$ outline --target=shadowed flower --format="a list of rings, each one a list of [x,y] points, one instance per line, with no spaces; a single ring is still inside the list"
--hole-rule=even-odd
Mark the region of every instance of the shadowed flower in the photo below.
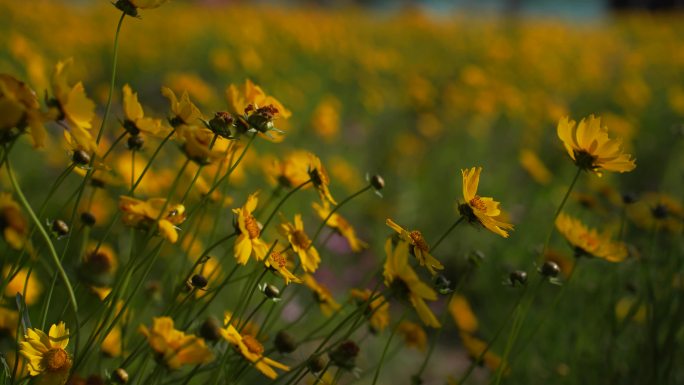
[[[368,248],[368,244],[357,237],[355,229],[352,226],[346,219],[337,213],[333,213],[326,223],[327,226],[333,229],[345,238],[348,242],[350,247],[353,252],[359,252],[364,249]],[[315,202],[311,205],[321,219],[324,220],[327,218],[331,211],[330,203],[327,201],[323,201],[323,206]]]
[[[266,175],[273,184],[278,184],[286,188],[290,188],[301,185],[310,179],[308,174],[309,166],[309,153],[305,151],[295,151],[290,153],[281,160],[274,158],[265,158],[263,168]],[[304,185],[304,188],[309,187]]]
[[[170,103],[170,107],[173,115],[169,120],[172,126],[176,127],[182,124],[193,125],[197,123],[200,118],[202,118],[202,114],[198,108],[191,102],[187,91],[184,90],[179,101],[174,92],[170,89],[166,87],[162,87],[162,95],[168,99]]]
[[[400,241],[393,249],[391,239],[388,239],[385,245],[385,250],[387,257],[384,266],[384,280],[386,286],[392,288],[398,298],[408,300],[414,308],[425,325],[436,328],[441,327],[440,323],[424,301],[426,300],[433,301],[437,300],[437,294],[432,288],[422,281],[408,263],[409,246],[408,242]]]
[[[16,330],[18,326],[19,319],[19,315],[17,311],[13,310],[0,306],[0,338],[5,335],[10,336],[14,338]]]
[[[329,289],[318,282],[316,280],[311,274],[304,274],[302,277],[303,284],[308,287],[313,293],[316,300],[319,304],[320,308],[322,312],[325,316],[330,316],[332,313],[340,308],[340,304],[336,302],[329,290]]]
[[[389,309],[389,304],[384,296],[374,293],[368,289],[352,289],[350,293],[359,306],[367,307],[365,314],[369,321],[372,332],[381,332],[388,326],[390,318]],[[369,303],[367,303],[372,297],[374,299]]]
[[[287,238],[294,252],[298,254],[303,268],[305,272],[312,273],[316,271],[320,262],[320,257],[318,252],[305,232],[303,227],[303,223],[300,213],[294,216],[294,223],[286,222],[280,225],[280,232]]]
[[[466,202],[459,205],[459,212],[471,223],[476,223],[481,225],[490,231],[507,239],[509,235],[507,230],[513,230],[513,225],[502,221],[499,218],[502,213],[499,207],[500,203],[494,200],[490,197],[482,197],[477,194],[478,185],[482,167],[474,167],[470,169],[461,170],[463,182],[463,196]]]
[[[164,130],[160,119],[155,119],[144,116],[142,106],[139,102],[137,93],[133,92],[130,86],[127,83],[123,88],[123,108],[125,120],[124,119],[123,126],[130,135],[135,136],[139,135],[141,132],[147,134],[154,136],[165,135]]]
[[[336,206],[337,203],[332,196],[329,190],[330,179],[329,175],[318,157],[313,154],[309,153],[309,165],[308,174],[315,188],[317,189],[322,200],[326,200]]]
[[[617,172],[630,172],[636,167],[635,160],[628,154],[622,152],[622,142],[617,139],[609,139],[606,126],[601,127],[601,119],[591,115],[585,119],[582,119],[578,124],[567,117],[560,119],[557,128],[557,133],[572,160],[582,169],[591,171],[600,176],[602,170]]]
[[[270,140],[279,141],[281,137],[273,137],[272,133],[282,134],[282,132],[274,127],[273,120],[280,117],[287,119],[292,115],[280,102],[271,96],[267,95],[261,88],[248,79],[242,86],[236,86],[231,84],[226,90],[226,98],[228,105],[228,110],[237,120],[237,124],[238,128],[245,132],[250,129],[254,129],[263,137]]]
[[[119,207],[123,214],[123,223],[128,226],[142,228],[146,229],[157,221],[159,234],[164,238],[174,244],[178,239],[178,232],[176,226],[182,223],[185,219],[185,207],[179,204],[177,205],[166,204],[166,199],[160,198],[151,199],[144,201],[125,196],[120,196],[119,203]],[[160,212],[165,206],[164,213]]]
[[[426,351],[427,345],[427,335],[424,329],[418,324],[413,322],[407,321],[402,321],[398,327],[397,333],[403,337],[405,345],[408,347],[414,348],[422,352]]]
[[[265,261],[266,267],[278,273],[284,280],[287,286],[290,282],[301,283],[301,280],[292,273],[288,268],[288,260],[285,254],[277,251],[273,251],[268,257]]]
[[[20,134],[28,128],[32,138],[34,147],[40,148],[44,146],[46,133],[43,123],[42,115],[39,109],[40,107],[35,92],[29,88],[26,84],[7,74],[0,74],[0,142],[12,140],[15,136]],[[14,128],[18,132],[12,132]]]
[[[425,266],[432,275],[436,274],[436,270],[441,270],[445,267],[435,258],[429,252],[430,248],[419,230],[408,231],[403,228],[390,219],[389,218],[385,221],[388,226],[399,234],[401,240],[410,244],[412,253],[416,258],[421,266]]]
[[[12,248],[18,250],[22,248],[28,234],[28,223],[22,212],[19,204],[15,202],[10,194],[4,193],[0,193],[0,231],[5,241]]]
[[[180,124],[176,126],[176,137],[179,142],[183,151],[187,157],[198,164],[203,165],[209,164],[223,156],[223,151],[214,149],[215,135],[210,129],[194,125]]]
[[[40,383],[48,385],[61,385],[65,383],[72,365],[72,361],[70,356],[65,349],[69,341],[69,332],[64,323],[60,322],[59,324],[51,326],[47,335],[42,331],[38,329],[30,328],[26,331],[25,340],[19,343],[20,350],[20,354],[26,359],[28,371],[31,376],[40,376]]]
[[[214,357],[212,352],[206,345],[204,340],[194,335],[187,335],[183,332],[174,328],[174,321],[169,317],[154,317],[152,329],[148,329],[145,325],[141,325],[139,330],[146,338],[150,346],[156,353],[158,359],[162,362],[170,369],[177,369],[184,365],[192,365],[205,364],[212,361]]]
[[[627,209],[627,215],[636,225],[643,229],[650,231],[655,228],[668,231],[673,234],[680,234],[684,224],[684,207],[677,197],[661,193],[648,192],[641,195],[639,201],[634,204],[629,205]]]
[[[258,192],[250,194],[244,206],[240,208],[233,209],[233,213],[237,215],[237,224],[236,229],[239,233],[235,242],[234,247],[235,257],[239,263],[243,265],[247,264],[249,257],[253,254],[258,261],[262,260],[266,257],[269,247],[260,237],[261,233],[261,226],[251,213],[256,209],[258,202]]]
[[[588,228],[578,220],[564,213],[560,213],[555,224],[558,231],[568,242],[574,250],[576,256],[584,256],[600,258],[612,262],[622,262],[627,256],[627,250],[624,244],[616,242],[612,242],[607,235],[600,236],[596,230]]]
[[[15,298],[17,293],[24,295],[24,302],[29,306],[37,302],[43,290],[42,285],[34,273],[29,276],[29,269],[20,269],[14,276],[8,284],[7,282],[4,291],[4,295],[9,298]],[[10,266],[5,266],[2,271],[2,281],[6,280],[10,273]]]
[[[229,324],[224,328],[220,330],[221,334],[229,343],[233,345],[236,349],[243,357],[254,365],[256,369],[262,373],[267,377],[271,379],[276,379],[278,375],[274,368],[280,369],[286,371],[291,370],[288,366],[273,360],[263,355],[265,350],[262,344],[255,338],[251,335],[247,334],[241,335],[233,325]]]

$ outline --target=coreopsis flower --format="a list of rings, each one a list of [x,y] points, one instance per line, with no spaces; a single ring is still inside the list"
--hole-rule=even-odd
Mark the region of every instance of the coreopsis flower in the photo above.
[[[259,335],[260,327],[256,322],[250,321],[243,325],[242,319],[235,317],[233,313],[229,311],[225,311],[223,324],[224,326],[231,325],[235,328],[242,327],[240,332],[243,336],[247,335],[251,336],[255,338]]]
[[[40,383],[48,385],[63,385],[67,380],[72,363],[72,359],[66,350],[69,340],[69,332],[64,323],[60,322],[58,325],[53,324],[50,328],[48,334],[38,329],[32,328],[27,329],[24,340],[19,343],[20,353],[27,361],[27,368],[31,377],[40,376]]]
[[[286,222],[280,225],[280,231],[288,240],[294,252],[298,254],[303,268],[305,272],[314,273],[317,269],[320,262],[320,257],[318,252],[305,232],[302,219],[300,213],[294,216],[294,223]]]
[[[296,276],[289,270],[287,257],[284,252],[275,251],[271,252],[264,262],[265,262],[266,267],[278,273],[284,280],[287,286],[290,282],[301,283],[301,279]]]
[[[579,124],[565,116],[558,122],[557,133],[570,157],[579,168],[597,173],[600,177],[603,170],[623,173],[631,171],[636,167],[635,161],[631,155],[623,153],[621,139],[610,139],[606,127],[601,125],[601,119],[591,115],[585,119],[582,119]]]
[[[367,307],[367,311],[364,313],[369,320],[370,327],[373,332],[381,332],[388,326],[390,317],[389,310],[389,304],[384,296],[378,294],[368,289],[352,289],[350,293],[359,306]],[[372,297],[373,299],[368,304],[368,302]]]
[[[100,349],[106,356],[111,357],[118,357],[122,355],[122,349],[121,336],[122,332],[120,326],[116,325],[112,329],[109,333],[103,340],[101,344]]]
[[[337,213],[333,213],[326,223],[327,226],[333,229],[345,238],[348,242],[352,251],[355,252],[359,252],[364,249],[368,248],[368,244],[357,237],[355,229],[352,226],[346,219]],[[315,202],[312,204],[313,208],[321,219],[325,220],[331,212],[331,208],[328,201],[323,201],[323,206]]]
[[[408,261],[409,247],[409,243],[401,240],[393,249],[391,239],[388,239],[385,245],[385,249],[387,256],[384,266],[384,280],[386,286],[394,289],[399,298],[408,300],[415,309],[418,315],[425,325],[436,328],[442,326],[425,302],[425,300],[434,301],[437,299],[437,293],[428,285],[419,279],[417,274],[411,267]]]
[[[397,333],[404,338],[404,343],[407,347],[414,348],[422,352],[426,351],[427,345],[427,335],[424,329],[418,324],[413,322],[407,321],[402,321],[399,325],[397,329]]]
[[[212,144],[214,141],[215,134],[209,129],[195,125],[181,124],[176,126],[176,137],[181,145],[182,150],[189,159],[201,165],[207,165],[223,156],[223,152],[218,150],[214,149]]]
[[[174,244],[178,239],[178,232],[176,226],[182,223],[185,219],[185,206],[178,204],[174,205],[170,204],[166,204],[166,199],[160,198],[155,198],[144,201],[126,196],[120,196],[119,203],[119,208],[123,213],[123,223],[128,226],[147,229],[156,222],[159,234],[164,238]],[[165,207],[163,213],[160,211]]]
[[[138,95],[132,91],[131,87],[127,83],[123,88],[123,110],[125,119],[122,125],[131,136],[136,136],[142,133],[148,134],[154,136],[163,136],[165,130],[160,119],[156,119],[145,117],[142,107],[138,100]]]
[[[494,200],[490,197],[480,197],[477,193],[480,175],[483,167],[474,167],[470,169],[461,170],[463,182],[463,196],[466,202],[459,205],[459,212],[468,222],[481,225],[490,231],[505,238],[509,236],[507,230],[513,230],[513,225],[500,220],[501,212],[499,207],[500,203]]]
[[[253,254],[257,260],[263,260],[268,252],[269,246],[260,238],[261,232],[261,227],[259,223],[252,214],[256,208],[258,203],[258,192],[249,195],[245,204],[241,208],[233,209],[233,213],[237,215],[236,231],[239,233],[235,242],[234,247],[235,257],[240,264],[245,265],[248,261],[250,256]]]
[[[22,248],[26,240],[28,233],[28,223],[18,203],[13,200],[11,194],[5,193],[0,193],[0,231],[5,241],[12,248],[18,250]]]
[[[40,148],[44,146],[46,133],[43,123],[43,119],[35,92],[29,88],[26,84],[7,74],[0,74],[0,142],[11,140],[29,128],[34,147]]]
[[[583,256],[594,257],[604,259],[610,262],[622,262],[627,256],[627,250],[624,244],[616,242],[612,242],[607,235],[599,235],[595,229],[591,229],[587,227],[578,220],[564,213],[560,213],[555,223],[556,227],[559,232],[568,242],[575,252],[576,257]]]
[[[401,240],[410,244],[412,254],[415,256],[421,266],[425,266],[432,275],[436,275],[436,270],[441,270],[445,267],[435,258],[429,252],[430,248],[419,229],[410,231],[406,230],[388,218],[385,223],[398,234]]]
[[[170,123],[174,128],[182,124],[191,125],[197,124],[202,117],[202,114],[195,104],[190,99],[187,91],[183,91],[180,101],[172,90],[166,87],[162,87],[162,95],[168,99],[170,103],[170,107],[173,115],[169,120]]]
[[[9,298],[15,298],[16,294],[18,293],[23,295],[26,305],[30,306],[37,302],[43,290],[43,287],[40,281],[34,273],[29,276],[29,270],[24,268],[15,273],[13,278],[9,282],[5,284],[4,295]],[[3,281],[7,280],[11,271],[10,267],[6,265],[2,271],[2,279]]]
[[[90,130],[94,116],[95,103],[86,96],[85,90],[82,82],[78,82],[74,86],[70,86],[67,81],[66,70],[72,63],[73,59],[69,59],[63,62],[58,62],[52,77],[52,81],[53,99],[48,100],[48,104],[51,109],[48,115],[51,119],[58,121],[64,121],[68,124],[69,130],[64,134],[71,137],[77,143],[89,152],[96,152],[97,146]]]
[[[337,203],[332,196],[329,190],[330,179],[326,170],[323,166],[319,158],[313,154],[309,153],[309,167],[308,171],[309,177],[315,188],[317,189],[322,200],[326,200],[336,206]]]
[[[664,193],[647,192],[641,195],[639,201],[627,207],[627,216],[632,221],[640,228],[650,231],[656,228],[667,231],[673,234],[680,234],[684,225],[684,207],[678,198]]]
[[[237,125],[243,132],[252,129],[257,131],[259,135],[271,140],[277,140],[281,138],[271,136],[272,133],[283,134],[283,132],[275,128],[273,120],[281,117],[285,119],[289,118],[291,114],[280,102],[271,96],[267,95],[261,88],[248,79],[242,86],[236,86],[231,84],[226,90],[226,97],[228,105],[228,110],[237,120]]]
[[[310,274],[304,274],[302,277],[302,281],[313,293],[316,300],[319,304],[321,311],[325,316],[329,316],[341,307],[339,303],[336,302],[328,288],[321,284]]]
[[[503,363],[502,358],[488,349],[488,344],[476,337],[466,332],[461,332],[460,335],[461,340],[470,358],[476,361],[484,353],[480,362],[492,371],[496,371]],[[504,373],[508,373],[510,370],[506,364]]]
[[[281,160],[274,158],[264,160],[263,168],[266,175],[273,184],[277,184],[285,188],[292,188],[300,185],[306,182],[310,179],[308,172],[309,168],[309,156],[307,151],[293,151],[287,155]]]
[[[265,350],[262,344],[254,337],[248,334],[241,334],[232,324],[228,324],[225,328],[220,329],[222,336],[248,361],[252,363],[254,367],[270,379],[276,379],[278,375],[274,368],[286,371],[290,370],[289,366],[283,364],[273,360],[263,355]]]
[[[471,334],[476,332],[478,328],[478,321],[469,303],[466,298],[460,295],[454,295],[451,300],[448,306],[448,309],[454,320],[459,330],[463,332],[471,333]]]
[[[151,348],[155,351],[157,359],[162,362],[170,369],[177,369],[184,365],[192,365],[205,364],[211,362],[215,357],[203,339],[193,335],[187,335],[183,332],[174,328],[174,321],[169,317],[154,317],[152,328],[148,329],[145,325],[141,325],[139,329],[141,333],[145,336]]]
[[[86,251],[82,258],[81,265],[79,269],[79,275],[88,282],[96,286],[106,286],[110,284],[118,268],[118,259],[114,251],[109,245],[101,244],[99,248],[95,245],[91,245]]]

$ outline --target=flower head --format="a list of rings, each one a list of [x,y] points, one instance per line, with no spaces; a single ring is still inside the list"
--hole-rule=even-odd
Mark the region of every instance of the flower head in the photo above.
[[[397,333],[403,337],[405,345],[416,349],[422,352],[426,351],[427,345],[427,335],[423,327],[416,323],[408,321],[403,321],[398,325]]]
[[[54,385],[61,385],[65,383],[71,367],[72,361],[69,353],[65,350],[69,341],[69,332],[64,323],[60,322],[59,324],[51,326],[47,335],[42,330],[31,328],[27,330],[23,341],[19,343],[20,350],[20,354],[26,359],[28,371],[31,376],[42,376],[41,378],[50,382],[42,382]]]
[[[138,9],[153,9],[159,7],[170,0],[117,0],[114,4],[117,8],[124,12],[128,15],[132,17],[138,17]]]
[[[200,118],[202,118],[202,114],[195,104],[190,99],[187,91],[183,91],[180,101],[172,90],[166,87],[162,87],[162,95],[168,99],[170,103],[170,106],[173,116],[169,119],[172,126],[176,127],[182,124],[193,125],[197,123]]]
[[[566,117],[560,120],[557,127],[557,133],[572,160],[582,169],[592,171],[600,176],[603,170],[617,172],[630,172],[636,167],[635,160],[628,154],[623,153],[621,140],[615,139],[609,139],[606,126],[601,126],[601,119],[591,115],[585,119],[582,119],[578,124]]]
[[[478,328],[478,321],[469,303],[466,298],[460,295],[454,295],[448,307],[449,310],[459,330],[468,333],[474,333]]]
[[[17,293],[25,294],[24,299],[26,305],[30,306],[37,302],[43,290],[43,287],[40,280],[37,278],[36,274],[29,274],[29,269],[23,268],[16,272],[10,281],[5,283],[4,296],[10,298],[14,298]],[[3,281],[7,280],[11,271],[9,266],[6,265],[2,270],[2,274],[1,276]]]
[[[144,228],[147,228],[156,222],[161,236],[174,243],[178,240],[178,234],[176,226],[182,223],[185,219],[185,207],[179,204],[175,205],[167,204],[166,199],[160,198],[156,198],[145,201],[139,200],[131,197],[121,196],[119,200],[119,207],[123,214],[123,223],[128,226]]]
[[[214,357],[212,352],[206,345],[204,340],[194,335],[187,335],[183,332],[174,328],[174,321],[169,317],[157,317],[153,319],[152,329],[148,329],[145,325],[141,325],[139,330],[147,339],[149,345],[157,354],[157,358],[162,362],[170,369],[177,369],[184,365],[191,365],[204,364],[212,361]]]
[[[627,250],[624,244],[611,241],[606,235],[600,236],[596,230],[588,228],[578,220],[564,213],[560,213],[555,223],[557,229],[574,249],[576,256],[586,256],[600,258],[612,262],[619,262],[625,259],[627,255]]]
[[[254,337],[248,334],[240,334],[232,324],[228,324],[226,327],[220,330],[221,334],[229,343],[233,345],[236,349],[243,357],[254,365],[257,370],[264,374],[268,378],[273,379],[277,379],[277,373],[274,368],[280,369],[286,371],[291,370],[288,366],[273,360],[263,355],[265,350],[262,344]]]
[[[28,234],[28,223],[18,203],[13,200],[11,195],[7,193],[0,193],[0,231],[5,241],[12,248],[18,250],[22,248]]]
[[[385,245],[385,249],[387,256],[384,267],[384,275],[385,285],[394,289],[399,297],[408,300],[414,308],[425,325],[436,328],[441,327],[440,323],[425,302],[425,300],[434,301],[437,299],[437,293],[429,286],[420,279],[408,262],[409,246],[409,242],[401,241],[393,248],[391,239],[388,239]]]
[[[319,304],[322,312],[325,316],[330,316],[332,313],[340,308],[340,304],[336,302],[328,288],[321,284],[310,274],[304,274],[302,277],[303,284],[312,291],[316,300]]]
[[[500,220],[501,211],[499,208],[500,203],[494,200],[490,197],[480,197],[477,193],[480,175],[483,167],[474,167],[470,169],[461,170],[463,182],[463,196],[466,202],[459,205],[459,211],[463,217],[471,223],[476,223],[481,225],[492,232],[506,238],[509,236],[507,230],[513,230],[513,225]]]
[[[383,295],[376,294],[372,291],[368,289],[351,289],[351,295],[356,301],[359,306],[367,306],[367,310],[365,314],[369,321],[372,332],[381,332],[388,326],[390,318],[389,309],[389,304]],[[368,304],[368,302],[372,297],[373,299]]]
[[[311,273],[316,271],[320,262],[320,257],[318,252],[315,247],[313,247],[312,242],[304,230],[302,219],[300,213],[294,216],[294,223],[286,222],[280,225],[281,233],[287,238],[294,252],[298,254],[304,271]]]
[[[176,126],[176,137],[181,145],[181,149],[189,159],[201,165],[207,165],[223,156],[223,152],[213,148],[215,134],[210,129],[196,125],[180,124]]]
[[[357,237],[354,227],[343,217],[337,213],[333,213],[326,223],[327,226],[333,229],[345,238],[349,244],[350,247],[353,252],[359,252],[364,249],[368,248],[368,244]],[[314,202],[312,205],[319,217],[324,220],[327,218],[331,211],[330,203],[327,201],[323,201],[323,205]]]
[[[0,141],[10,140],[28,128],[32,137],[34,147],[43,147],[45,142],[46,132],[43,126],[43,117],[39,110],[39,104],[35,92],[29,88],[26,84],[7,74],[0,74]]]
[[[277,184],[289,189],[307,182],[310,178],[308,174],[309,166],[309,153],[305,151],[294,151],[286,156],[281,160],[274,158],[266,159],[263,166],[265,174],[273,184]],[[309,187],[304,185],[304,188]]]
[[[280,252],[275,250],[269,254],[268,258],[264,261],[266,266],[279,274],[284,280],[287,286],[290,282],[301,283],[301,280],[290,271],[288,267],[288,260],[284,252]]]
[[[164,134],[164,130],[160,119],[156,119],[145,117],[142,107],[138,100],[138,95],[132,91],[131,87],[127,83],[123,88],[123,109],[125,119],[123,125],[124,127],[130,135],[135,136],[139,135],[141,132],[147,134],[155,136],[159,136]]]
[[[258,192],[249,195],[245,204],[241,208],[233,209],[233,213],[237,215],[237,224],[236,229],[239,233],[234,245],[235,256],[239,264],[245,265],[248,261],[250,256],[253,254],[257,260],[263,260],[266,256],[269,248],[267,244],[260,238],[261,234],[261,226],[252,213],[256,209],[258,202]]]
[[[317,189],[322,200],[326,200],[336,206],[337,203],[332,196],[329,190],[330,179],[327,170],[323,166],[320,159],[313,154],[309,153],[309,163],[308,174],[315,188]]]
[[[260,136],[268,139],[277,141],[281,137],[272,137],[272,132],[282,135],[283,132],[275,128],[273,120],[280,117],[287,119],[292,114],[275,98],[266,94],[261,88],[248,79],[244,84],[240,86],[230,85],[226,90],[226,97],[228,104],[228,110],[237,120],[237,126],[244,131],[252,129],[256,130]]]
[[[439,261],[430,254],[430,248],[419,230],[408,231],[403,228],[390,219],[388,218],[385,223],[391,228],[398,233],[401,240],[410,244],[412,253],[416,258],[421,266],[425,266],[429,270],[432,275],[436,274],[436,270],[441,270],[445,268]]]

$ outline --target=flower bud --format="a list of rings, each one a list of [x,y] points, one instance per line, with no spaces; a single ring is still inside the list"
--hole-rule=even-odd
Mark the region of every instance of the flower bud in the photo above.
[[[322,355],[315,355],[308,358],[307,363],[307,367],[311,373],[318,373],[322,371],[325,367],[327,363],[325,359]]]
[[[222,336],[220,332],[221,326],[222,326],[216,317],[210,316],[203,323],[200,328],[199,332],[200,336],[209,341],[215,341],[220,340]]]
[[[360,349],[358,345],[354,342],[349,340],[343,342],[339,345],[329,354],[331,362],[337,366],[343,369],[350,370],[354,369],[355,365],[355,360],[358,355]]]
[[[144,140],[141,136],[137,135],[133,136],[129,136],[127,140],[127,146],[129,150],[136,151],[142,149],[142,148],[144,144]]]
[[[200,274],[196,274],[191,277],[191,285],[195,288],[203,288],[207,286],[208,282],[207,278]]]
[[[525,271],[518,270],[511,272],[509,276],[510,283],[512,286],[516,286],[516,284],[521,284],[519,285],[524,286],[526,284],[527,280],[527,274]]]
[[[385,186],[385,182],[383,178],[379,175],[376,174],[371,177],[370,182],[371,186],[376,190],[382,190]]]
[[[94,215],[92,213],[88,212],[83,212],[81,215],[81,221],[87,226],[92,227],[96,223],[96,219]]]
[[[227,138],[231,138],[231,132],[230,128],[232,127],[234,120],[230,114],[226,112],[216,112],[214,116],[208,123],[210,130],[215,134],[222,137]]]
[[[266,296],[270,299],[275,299],[280,298],[280,292],[279,290],[276,286],[269,284],[264,287],[263,291]]]
[[[52,222],[51,230],[59,237],[66,236],[69,232],[69,226],[64,221],[60,219],[57,219]]]
[[[546,261],[541,267],[539,271],[542,275],[546,277],[553,278],[557,277],[560,272],[560,267],[554,262],[550,261]]]
[[[290,353],[294,352],[297,348],[297,344],[293,336],[289,333],[283,330],[282,330],[277,333],[274,341],[274,345],[280,353]]]
[[[126,384],[129,380],[129,376],[127,372],[122,368],[118,368],[112,373],[111,378],[115,383],[122,384]]]
[[[72,155],[72,161],[78,165],[84,166],[89,164],[91,160],[91,157],[86,151],[82,150],[76,150]]]

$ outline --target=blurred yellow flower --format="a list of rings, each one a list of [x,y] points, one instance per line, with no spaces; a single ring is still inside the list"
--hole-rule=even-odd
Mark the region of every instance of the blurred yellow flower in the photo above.
[[[389,304],[385,297],[368,289],[351,289],[350,295],[356,300],[358,306],[368,306],[368,310],[363,314],[370,319],[369,320],[370,327],[373,332],[381,332],[388,326],[390,319]],[[372,297],[373,299],[369,304],[367,303]]]
[[[339,135],[340,117],[340,112],[341,104],[339,100],[333,96],[328,96],[321,101],[316,107],[312,115],[311,124],[316,134],[320,137],[328,142],[332,142]]]
[[[413,322],[407,321],[402,321],[398,327],[397,333],[403,337],[405,345],[416,349],[422,352],[426,351],[427,345],[427,335],[424,329],[418,324]]]
[[[426,326],[438,328],[442,326],[425,302],[425,300],[434,301],[437,299],[437,293],[429,286],[422,281],[408,263],[409,242],[401,241],[392,249],[392,240],[388,239],[385,245],[385,249],[387,257],[384,266],[384,280],[386,286],[396,290],[395,294],[400,298],[408,300],[416,310],[420,318]]]
[[[18,250],[22,248],[28,234],[28,223],[22,212],[19,204],[14,201],[10,193],[0,193],[0,231],[5,241],[12,248]]]
[[[309,153],[309,165],[308,174],[315,188],[317,189],[322,200],[326,200],[336,206],[337,203],[332,196],[329,189],[330,180],[329,175],[318,157],[313,154]]]
[[[19,270],[5,287],[4,293],[5,297],[14,298],[17,293],[24,295],[25,290],[24,302],[29,306],[30,306],[36,303],[43,291],[43,287],[35,273],[28,276],[29,270],[24,268]],[[2,272],[2,279],[6,281],[11,271],[9,266],[4,266]]]
[[[174,328],[174,321],[169,317],[154,317],[152,328],[148,329],[145,325],[141,325],[139,329],[141,333],[145,336],[150,346],[169,369],[177,369],[184,365],[192,365],[205,364],[211,362],[215,356],[206,344],[204,340],[194,335],[187,335],[183,332]]]
[[[574,250],[576,256],[583,256],[594,257],[604,259],[610,262],[622,262],[627,256],[627,250],[624,244],[611,241],[607,235],[600,236],[596,230],[588,228],[578,220],[564,213],[560,213],[555,224],[557,229],[565,238]]]
[[[430,248],[419,230],[407,231],[392,220],[388,218],[385,223],[398,234],[401,240],[410,244],[412,253],[416,258],[421,266],[425,266],[432,275],[436,275],[436,270],[441,270],[445,267],[435,258],[429,252]]]
[[[130,86],[127,83],[123,88],[123,109],[125,119],[123,123],[123,126],[131,136],[135,136],[142,132],[143,133],[155,136],[166,136],[160,119],[155,119],[144,116],[142,106],[139,102],[137,93],[133,92]]]
[[[9,139],[15,136],[9,131],[17,128],[18,134],[29,128],[34,147],[43,147],[45,143],[46,133],[43,123],[43,119],[35,92],[24,83],[9,75],[5,74],[0,74],[0,131],[4,139]]]
[[[20,349],[20,353],[27,361],[27,368],[31,376],[41,376],[40,383],[48,385],[62,385],[66,382],[72,363],[71,357],[65,350],[69,341],[69,332],[64,323],[60,322],[59,324],[51,326],[47,335],[43,331],[34,328],[30,328],[26,331],[25,340],[19,343]]]
[[[17,311],[0,306],[0,335],[7,335],[14,336],[17,328],[19,325],[19,315]]]
[[[463,196],[466,202],[459,205],[459,211],[463,217],[471,223],[478,223],[490,231],[507,239],[509,235],[506,230],[513,230],[513,225],[502,221],[498,217],[502,214],[499,207],[500,203],[494,200],[490,197],[480,197],[477,193],[480,175],[483,167],[474,167],[470,169],[461,170],[463,182]]]
[[[156,222],[159,233],[162,237],[174,244],[178,239],[178,232],[176,226],[182,223],[185,219],[185,206],[178,204],[174,205],[166,203],[166,199],[160,198],[155,198],[144,201],[126,196],[120,196],[119,201],[119,208],[123,213],[123,223],[128,226],[144,228],[147,228]],[[163,213],[160,211],[165,207]]]
[[[311,274],[304,274],[302,277],[303,284],[312,291],[316,300],[319,304],[322,313],[328,318],[332,313],[340,308],[340,304],[336,302],[328,288],[319,283]]]
[[[314,273],[317,269],[321,260],[318,252],[304,230],[302,218],[300,214],[296,214],[294,218],[294,224],[289,222],[282,223],[280,226],[280,231],[287,239],[294,252],[298,254],[302,266],[305,272]]]
[[[466,298],[460,295],[454,295],[452,298],[448,308],[459,330],[473,334],[478,328],[478,321],[469,303]]]
[[[484,353],[481,363],[483,364],[492,371],[496,371],[501,366],[503,362],[500,356],[499,356],[488,349],[488,344],[480,339],[465,332],[461,332],[460,335],[462,342],[471,359],[476,360]],[[504,371],[504,373],[508,373],[510,369],[506,364]]]
[[[307,182],[310,178],[308,174],[309,166],[309,156],[307,151],[293,151],[285,156],[281,161],[276,158],[264,158],[263,169],[266,175],[274,184],[278,184],[286,188],[293,188]],[[304,188],[309,187],[304,185]]]
[[[117,357],[121,356],[122,352],[121,330],[121,326],[116,325],[112,329],[108,335],[104,339],[101,344],[100,348],[103,353],[109,357]]]
[[[202,118],[202,114],[195,104],[193,104],[188,95],[187,91],[184,90],[179,101],[174,92],[170,89],[166,87],[162,87],[161,91],[163,96],[169,99],[171,111],[173,115],[170,119],[170,123],[174,128],[182,124],[193,125],[199,123],[198,120]]]
[[[262,373],[270,379],[276,379],[278,375],[274,368],[280,369],[286,371],[290,370],[289,366],[283,364],[264,356],[264,346],[255,338],[248,334],[241,335],[233,325],[228,325],[220,331],[222,335],[230,344],[232,344],[241,355],[250,362]]]
[[[267,244],[260,238],[261,232],[261,226],[252,213],[256,208],[258,203],[258,192],[249,195],[248,199],[243,207],[231,210],[237,215],[237,225],[236,229],[238,235],[234,245],[234,249],[235,257],[239,264],[246,265],[250,257],[253,253],[255,257],[259,261],[265,258],[269,248]]]
[[[521,149],[519,156],[519,161],[524,170],[538,183],[544,185],[548,185],[551,181],[552,177],[551,173],[536,153],[528,149]]]
[[[684,225],[684,207],[681,202],[677,197],[663,193],[647,192],[639,197],[639,201],[627,207],[627,212],[628,218],[641,228],[650,231],[656,228],[667,231],[672,234],[680,234]]]
[[[189,159],[201,165],[206,165],[222,157],[224,152],[213,148],[213,144],[215,140],[215,135],[210,129],[196,125],[180,124],[176,126],[176,137],[181,144],[183,151]]]
[[[81,265],[79,271],[81,277],[96,286],[105,286],[110,285],[113,278],[118,268],[118,259],[113,249],[108,244],[101,244],[98,249],[96,244],[91,244],[86,251],[82,258]]]
[[[336,212],[330,216],[330,217],[326,223],[327,226],[333,229],[345,238],[348,242],[350,247],[353,252],[359,252],[369,247],[367,243],[361,240],[356,236],[356,232],[352,225],[343,217]],[[330,203],[327,201],[323,201],[323,206],[315,202],[311,205],[321,219],[324,220],[327,218],[331,211]]]
[[[560,120],[557,127],[557,133],[568,153],[577,166],[585,170],[593,171],[600,176],[602,170],[617,172],[630,172],[636,167],[635,160],[628,154],[622,153],[622,142],[617,139],[609,139],[606,126],[601,127],[601,120],[591,115],[587,119],[582,119],[578,125],[573,121],[566,117]]]

